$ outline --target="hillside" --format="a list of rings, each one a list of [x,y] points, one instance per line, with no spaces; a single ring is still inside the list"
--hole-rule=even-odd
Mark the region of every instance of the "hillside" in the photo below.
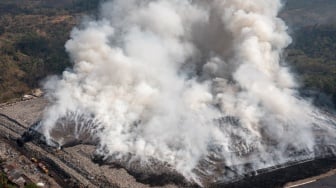
[[[304,26],[332,24],[336,23],[335,17],[336,1],[332,0],[286,0],[285,3],[286,5],[284,9],[281,13],[281,17],[285,19],[287,23],[291,28],[296,29]]]
[[[67,55],[64,49],[64,44],[68,39],[71,30],[79,21],[84,14],[97,8],[97,0],[32,0],[28,1],[10,0],[4,0],[0,2],[0,97],[0,102],[6,101],[14,97],[18,97],[27,92],[31,89],[39,86],[40,81],[48,75],[53,74],[60,74],[66,67],[71,66]]]
[[[287,49],[287,60],[295,73],[298,75],[298,79],[301,83],[302,87],[305,91],[309,90],[314,93],[318,94],[312,97],[319,98],[319,99],[323,106],[335,107],[336,103],[336,57],[335,53],[336,49],[336,25],[327,25],[323,26],[308,26],[300,28],[294,35],[294,43]]]

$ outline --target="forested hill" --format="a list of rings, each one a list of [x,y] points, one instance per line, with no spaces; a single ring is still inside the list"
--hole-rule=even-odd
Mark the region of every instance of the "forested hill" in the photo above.
[[[317,25],[321,25],[336,24],[335,14],[336,6],[336,0],[283,0],[285,7],[281,13],[281,17],[285,19],[287,24],[292,28],[295,29],[305,26]]]
[[[334,19],[336,15],[336,0],[286,0],[286,6],[280,15],[286,22],[290,26],[291,34],[293,38],[293,43],[287,50],[288,55],[287,60],[295,73],[298,75],[298,79],[301,83],[302,87],[305,91],[309,90],[318,95],[313,96],[320,99],[322,104],[336,107],[336,19]]]
[[[39,87],[39,83],[48,75],[53,74],[60,74],[67,67],[72,66],[64,49],[64,44],[68,40],[71,29],[80,22],[83,15],[88,14],[95,14],[100,0],[0,0],[0,102],[8,101],[13,98],[21,96],[34,88]],[[287,0],[286,7],[281,11],[281,16],[290,25],[294,42],[286,52],[288,54],[287,61],[291,66],[293,71],[299,75],[298,80],[302,83],[302,87],[306,90],[313,90],[323,92],[327,96],[336,104],[336,44],[336,19],[330,19],[336,16],[336,0]]]
[[[294,33],[294,42],[287,50],[288,55],[287,60],[292,68],[293,71],[298,74],[298,79],[301,83],[303,89],[312,91],[319,94],[314,96],[319,98],[324,105],[335,108],[336,106],[336,25],[324,25],[320,26],[306,26],[299,29]]]
[[[0,102],[4,102],[13,98],[18,97],[34,88],[39,86],[40,81],[48,75],[53,74],[59,74],[67,67],[71,66],[69,59],[64,49],[64,43],[68,40],[71,29],[78,24],[81,18],[85,14],[92,14],[97,9],[99,0],[1,0],[0,3]]]

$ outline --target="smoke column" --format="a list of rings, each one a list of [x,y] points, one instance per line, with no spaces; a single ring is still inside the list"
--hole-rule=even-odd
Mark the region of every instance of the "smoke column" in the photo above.
[[[316,140],[314,134],[314,129],[328,130],[330,135],[334,135],[335,131],[330,125],[334,124],[308,102],[300,98],[297,93],[297,85],[281,57],[283,51],[291,42],[286,25],[277,15],[282,6],[281,0],[116,0],[103,3],[99,19],[85,22],[71,32],[71,38],[65,45],[74,63],[73,69],[65,71],[61,78],[54,77],[49,79],[45,85],[51,105],[46,109],[40,129],[48,139],[53,139],[62,144],[68,135],[57,135],[57,128],[64,126],[70,126],[73,135],[78,139],[82,131],[98,140],[97,152],[116,160],[122,160],[127,156],[131,156],[128,160],[141,160],[143,165],[150,165],[153,159],[168,165],[191,181],[202,183],[201,176],[207,177],[214,176],[217,160],[241,173],[247,172],[243,164],[250,163],[249,168],[256,170],[291,161],[296,161],[316,157]],[[227,179],[223,174],[213,181]]]

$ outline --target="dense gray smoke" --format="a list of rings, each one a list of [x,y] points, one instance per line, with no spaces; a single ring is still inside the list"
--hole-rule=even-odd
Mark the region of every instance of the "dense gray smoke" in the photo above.
[[[51,104],[45,113],[41,129],[47,138],[55,140],[62,144],[66,138],[55,131],[61,127],[72,126],[71,133],[78,139],[83,131],[98,142],[97,152],[116,160],[141,160],[143,165],[150,165],[152,159],[162,162],[185,176],[188,180],[201,183],[200,177],[209,177],[218,172],[216,160],[240,173],[247,172],[242,165],[248,163],[250,169],[256,170],[279,164],[317,157],[315,130],[325,130],[332,138],[335,132],[332,121],[328,119],[308,102],[299,97],[296,90],[297,85],[281,57],[283,51],[291,42],[285,23],[276,16],[282,7],[281,0],[114,0],[103,4],[100,19],[86,22],[80,27],[73,30],[66,47],[74,63],[73,69],[65,71],[61,78],[52,78],[45,84]],[[214,181],[226,179],[223,165],[220,174]],[[329,138],[323,138],[326,143]]]

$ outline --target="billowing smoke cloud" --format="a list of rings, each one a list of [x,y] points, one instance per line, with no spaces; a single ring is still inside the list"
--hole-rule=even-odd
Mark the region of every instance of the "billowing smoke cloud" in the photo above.
[[[61,78],[52,78],[45,84],[51,104],[46,111],[41,128],[46,137],[65,144],[68,136],[58,130],[62,127],[71,127],[65,131],[79,139],[81,134],[90,135],[98,144],[97,152],[116,160],[141,160],[143,165],[150,165],[152,159],[163,163],[174,169],[191,181],[202,182],[201,177],[213,177],[212,182],[230,178],[223,165],[242,173],[247,171],[245,164],[249,164],[249,168],[254,170],[288,162],[311,158],[317,155],[315,130],[328,130],[331,136],[335,132],[331,126],[332,122],[310,104],[298,96],[295,82],[281,58],[282,52],[291,42],[285,23],[277,15],[282,6],[280,0],[114,0],[103,4],[100,19],[86,22],[80,27],[73,30],[66,47],[74,63],[73,69],[65,71]]]

